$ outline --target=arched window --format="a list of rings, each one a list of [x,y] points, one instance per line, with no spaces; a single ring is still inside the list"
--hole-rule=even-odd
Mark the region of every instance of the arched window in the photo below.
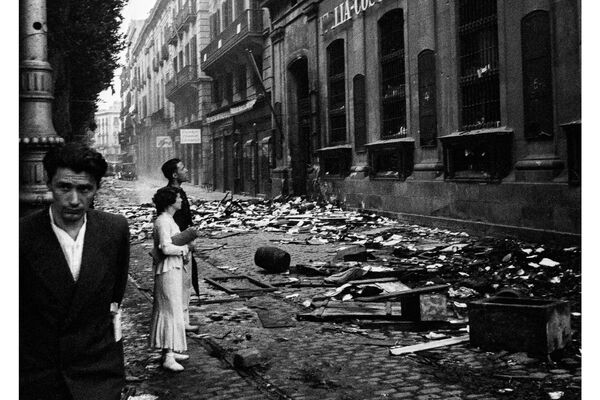
[[[381,72],[382,133],[382,137],[387,137],[406,132],[406,106],[404,52],[404,25],[403,12],[400,8],[386,13],[379,21],[380,64]]]
[[[432,146],[436,145],[437,131],[436,93],[436,78],[435,55],[432,50],[423,50],[418,57],[418,70],[419,92],[419,118],[420,146]]]
[[[341,38],[331,43],[327,49],[328,71],[328,95],[329,99],[328,108],[330,128],[330,144],[346,142],[346,128],[345,89],[345,73],[344,42]]]
[[[470,130],[498,126],[500,119],[498,51],[497,0],[459,0],[459,43],[460,75],[459,82],[461,94],[461,125],[463,130]]]
[[[553,118],[551,40],[550,25],[548,11],[534,11],[523,18],[521,24],[522,65],[523,71],[524,119],[525,138],[548,137],[552,136],[554,120]]]

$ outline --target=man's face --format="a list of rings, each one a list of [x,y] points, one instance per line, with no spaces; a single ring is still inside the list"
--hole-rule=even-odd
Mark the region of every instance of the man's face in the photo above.
[[[183,162],[180,161],[177,165],[177,170],[176,174],[177,174],[176,178],[181,184],[181,182],[185,182],[189,181],[188,170],[183,163]]]
[[[52,206],[55,218],[57,223],[67,225],[76,223],[81,220],[89,208],[93,198],[97,190],[97,185],[95,180],[89,173],[85,172],[77,173],[68,168],[58,168],[56,172],[48,186],[53,195],[54,200]]]

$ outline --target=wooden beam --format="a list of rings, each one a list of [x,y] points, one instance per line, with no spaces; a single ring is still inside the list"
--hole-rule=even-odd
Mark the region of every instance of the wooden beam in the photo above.
[[[416,345],[406,346],[394,346],[390,348],[390,355],[398,355],[417,352],[419,351],[433,349],[441,347],[449,346],[469,341],[469,335],[462,336],[446,339],[433,341]]]
[[[410,296],[414,296],[426,293],[434,292],[444,290],[449,288],[450,286],[448,283],[443,285],[439,285],[427,286],[403,291],[393,292],[376,296],[366,297],[357,297],[354,301],[361,302],[375,302],[394,298],[398,298]]]

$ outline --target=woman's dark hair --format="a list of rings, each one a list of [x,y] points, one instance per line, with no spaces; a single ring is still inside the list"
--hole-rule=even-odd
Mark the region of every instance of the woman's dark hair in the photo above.
[[[163,187],[156,192],[152,200],[156,206],[157,214],[159,214],[166,210],[169,206],[175,203],[178,193],[174,188],[168,187]]]
[[[95,150],[84,144],[76,142],[72,142],[60,147],[55,147],[48,151],[43,160],[43,165],[47,175],[48,183],[51,182],[58,168],[67,168],[72,170],[77,173],[85,172],[90,174],[95,180],[98,188],[100,186],[100,182],[107,169],[107,163],[101,154]]]

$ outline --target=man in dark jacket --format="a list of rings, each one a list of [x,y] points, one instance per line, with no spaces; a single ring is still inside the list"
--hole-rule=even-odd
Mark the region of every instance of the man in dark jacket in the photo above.
[[[180,195],[182,202],[181,209],[176,212],[173,217],[181,232],[192,226],[193,222],[189,202],[186,194],[180,184],[189,180],[188,170],[180,159],[175,158],[169,160],[162,165],[161,169],[164,175],[168,180],[167,186],[175,188]],[[190,324],[189,315],[189,303],[192,285],[198,295],[199,293],[197,264],[191,252],[191,269],[184,266],[183,277],[183,301],[184,315],[186,327],[186,331],[194,331],[198,330],[199,326]]]
[[[20,258],[19,297],[20,399],[101,400],[119,400],[125,383],[123,350],[120,329],[118,308],[124,295],[129,264],[129,234],[128,223],[124,217],[89,209],[106,169],[106,160],[97,152],[82,144],[69,144],[50,150],[43,160],[53,198],[51,206],[20,219],[19,244]]]

